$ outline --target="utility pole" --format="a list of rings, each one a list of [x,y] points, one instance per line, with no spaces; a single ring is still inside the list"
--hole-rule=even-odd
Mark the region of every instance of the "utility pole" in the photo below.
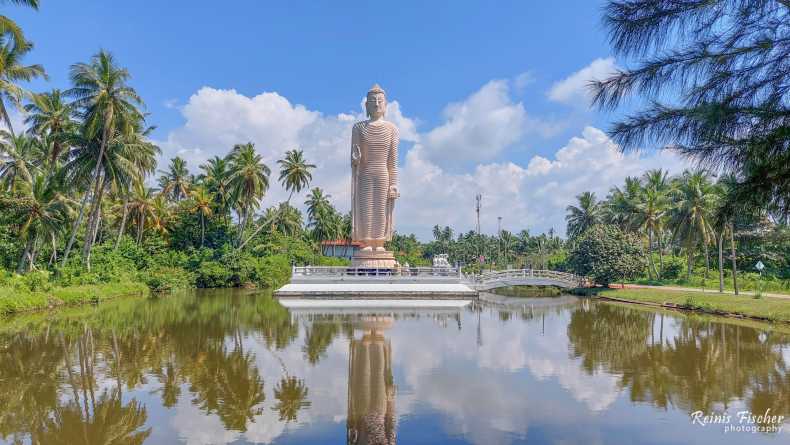
[[[476,205],[475,210],[476,208],[477,225],[476,223],[477,237],[477,252],[478,256],[477,260],[481,273],[483,265],[481,259],[482,253],[480,235],[481,235],[480,220],[480,215],[482,195],[479,192],[475,197]]]
[[[501,228],[502,216],[497,216],[498,222],[498,232],[497,230],[498,237],[498,241],[497,252],[498,250],[497,258],[500,262],[501,261],[502,239],[502,233]]]
[[[477,220],[476,229],[478,236],[479,236],[481,232],[480,223],[480,215],[481,205],[482,195],[478,193],[475,198],[476,200],[476,212]]]

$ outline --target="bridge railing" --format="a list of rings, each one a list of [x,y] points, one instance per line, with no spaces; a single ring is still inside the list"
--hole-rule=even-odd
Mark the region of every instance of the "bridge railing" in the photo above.
[[[522,269],[510,269],[504,270],[487,272],[477,275],[467,276],[467,279],[476,284],[483,284],[501,280],[536,279],[546,279],[558,281],[576,286],[581,286],[584,281],[580,276],[571,273],[548,270]]]

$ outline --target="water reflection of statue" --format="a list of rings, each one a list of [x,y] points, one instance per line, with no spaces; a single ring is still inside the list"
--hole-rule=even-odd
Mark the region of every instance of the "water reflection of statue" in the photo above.
[[[361,324],[364,333],[361,339],[352,339],[350,343],[347,436],[347,443],[355,445],[394,445],[396,441],[395,394],[391,364],[391,342],[383,336],[381,331],[389,327],[393,320],[384,318],[367,318]]]

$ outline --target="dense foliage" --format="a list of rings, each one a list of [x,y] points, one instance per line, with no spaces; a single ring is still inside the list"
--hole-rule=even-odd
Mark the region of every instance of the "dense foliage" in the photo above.
[[[626,150],[640,149],[652,143],[673,149],[715,171],[733,175],[733,202],[765,211],[788,224],[790,216],[790,44],[790,4],[783,0],[613,0],[605,6],[604,21],[614,53],[632,66],[593,84],[596,105],[613,109],[633,97],[639,108],[614,125],[609,134]]]
[[[592,227],[581,235],[575,242],[569,253],[568,260],[569,266],[578,274],[592,278],[598,284],[607,285],[613,282],[633,279],[644,270],[644,256],[642,252],[640,239],[634,234],[624,233],[615,226],[601,224]]]
[[[731,175],[716,177],[704,170],[686,171],[672,178],[662,169],[646,171],[641,177],[627,177],[623,186],[613,187],[604,201],[598,201],[594,193],[587,192],[578,197],[579,203],[568,207],[568,233],[583,236],[586,231],[601,224],[610,224],[638,237],[646,266],[640,273],[652,282],[679,280],[678,284],[703,284],[710,276],[713,255],[719,274],[718,278],[720,289],[725,287],[725,269],[733,277],[732,288],[737,290],[738,263],[751,274],[743,275],[752,290],[757,279],[753,267],[760,260],[766,266],[765,275],[768,280],[776,280],[775,290],[786,290],[790,284],[790,230],[783,221],[772,218],[769,207],[747,209],[732,206],[735,185]],[[575,269],[577,273],[584,273],[585,267]]]

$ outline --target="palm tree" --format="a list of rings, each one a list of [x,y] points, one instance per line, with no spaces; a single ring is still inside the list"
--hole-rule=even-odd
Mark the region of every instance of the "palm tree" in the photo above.
[[[603,216],[603,220],[609,224],[617,225],[622,231],[633,231],[637,229],[637,207],[642,197],[641,195],[642,189],[639,179],[635,177],[626,177],[624,190],[616,186],[611,189],[605,205],[601,205]]]
[[[0,15],[0,29],[2,30],[2,34],[10,35],[15,45],[21,47],[27,46],[31,45],[27,41],[21,29],[15,21],[4,15]],[[39,0],[0,0],[0,4],[12,3],[18,5],[27,6],[37,10],[39,6]]]
[[[325,195],[320,188],[317,187],[312,189],[310,194],[304,204],[307,208],[308,220],[312,222],[316,221],[319,214],[331,206],[329,199],[332,195]]]
[[[316,167],[315,165],[306,163],[301,150],[295,149],[286,152],[284,159],[276,161],[281,165],[279,180],[286,190],[290,192],[287,202],[288,204],[294,192],[298,193],[307,186],[312,178],[310,170]]]
[[[39,77],[47,78],[42,65],[30,65],[26,66],[21,64],[22,58],[32,49],[32,45],[26,42],[17,40],[11,41],[6,40],[5,35],[0,34],[0,118],[14,138],[14,130],[8,112],[7,103],[11,104],[18,108],[22,108],[21,102],[23,97],[31,95],[27,90],[16,84],[20,82],[28,82]],[[3,31],[8,32],[7,17],[0,15],[0,27]]]
[[[33,95],[29,104],[25,105],[24,109],[27,114],[25,121],[28,126],[28,132],[32,135],[37,135],[41,137],[48,136],[51,140],[51,147],[49,151],[48,164],[51,170],[66,152],[67,142],[70,133],[74,132],[77,123],[73,120],[74,112],[72,105],[63,101],[64,97],[59,89],[53,89],[52,91]]]
[[[316,187],[312,189],[309,198],[304,202],[307,208],[308,220],[308,226],[312,231],[312,238],[318,241],[331,240],[337,239],[341,234],[342,218],[332,206],[329,200],[330,195],[324,195],[321,189]]]
[[[229,179],[229,185],[234,202],[239,210],[240,221],[239,226],[239,243],[244,244],[242,242],[244,230],[255,209],[259,207],[260,201],[268,189],[271,170],[263,162],[262,156],[255,152],[254,144],[250,142],[236,145],[229,156],[231,173]]]
[[[212,213],[211,205],[212,197],[205,187],[198,187],[194,189],[190,193],[193,203],[190,211],[199,213],[201,224],[201,242],[200,246],[203,247],[205,238],[205,220],[207,217],[211,217]]]
[[[159,180],[159,184],[162,194],[171,199],[177,202],[189,195],[189,191],[193,180],[187,169],[185,160],[177,156],[171,160],[170,164],[167,171],[161,171],[162,175]]]
[[[38,173],[32,180],[29,194],[19,199],[14,199],[14,207],[22,214],[22,221],[19,234],[21,240],[25,241],[25,248],[19,262],[18,272],[29,271],[34,267],[36,253],[39,241],[46,240],[55,240],[64,227],[71,209],[71,200],[61,193],[59,184],[43,173]]]
[[[302,229],[302,219],[300,211],[286,202],[282,202],[276,207],[272,207],[268,208],[262,219],[261,227],[269,227],[274,231],[278,232],[284,235],[293,236],[297,235]]]
[[[667,173],[660,169],[647,171],[643,177],[644,184],[634,209],[636,221],[639,229],[647,235],[648,245],[647,255],[650,268],[648,268],[649,274],[654,274],[659,280],[663,270],[663,259],[661,259],[661,272],[656,268],[652,254],[654,236],[658,233],[659,241],[659,256],[662,258],[660,237],[663,230],[664,221],[669,206],[668,195],[669,190],[667,178]]]
[[[24,135],[14,136],[8,132],[0,130],[0,180],[3,190],[8,191],[13,194],[17,192],[20,185],[31,184],[33,181],[33,176],[39,169],[41,163],[42,151],[39,141],[32,137]]]
[[[229,181],[230,173],[227,159],[216,156],[208,160],[205,164],[201,164],[199,167],[203,172],[201,176],[204,184],[212,195],[216,206],[224,216],[230,209],[228,197],[229,189]]]
[[[706,259],[706,266],[705,277],[707,278],[709,267],[708,247],[713,233],[712,225],[714,212],[718,201],[714,186],[707,175],[702,169],[692,172],[686,170],[677,181],[676,189],[674,193],[675,206],[672,217],[672,225],[674,229],[673,237],[677,239],[685,246],[687,255],[687,277],[690,281],[693,265],[693,249],[702,242]]]
[[[70,76],[73,87],[65,93],[75,99],[73,103],[82,119],[84,138],[90,140],[99,138],[99,148],[92,177],[92,209],[89,213],[88,233],[95,233],[102,197],[99,189],[103,186],[100,176],[108,142],[118,134],[126,136],[134,133],[140,126],[140,122],[144,122],[144,117],[138,107],[143,106],[143,102],[134,89],[126,85],[130,76],[127,70],[118,66],[110,53],[102,50],[92,58],[89,63],[79,63],[72,66]],[[89,235],[84,244],[83,255],[87,268],[90,269],[90,254],[93,241]],[[75,229],[64,256],[64,262],[76,233]],[[81,222],[78,217],[77,228]]]
[[[131,198],[128,203],[129,213],[132,219],[137,225],[137,233],[136,240],[139,245],[142,241],[144,228],[147,220],[152,217],[154,212],[153,205],[154,195],[151,189],[146,187],[142,182],[136,182],[132,192]]]
[[[583,233],[592,226],[600,223],[602,219],[602,213],[600,204],[596,200],[594,192],[585,192],[577,196],[579,202],[579,206],[569,205],[566,209],[568,213],[565,218],[567,223],[567,233],[570,238],[575,238]]]

